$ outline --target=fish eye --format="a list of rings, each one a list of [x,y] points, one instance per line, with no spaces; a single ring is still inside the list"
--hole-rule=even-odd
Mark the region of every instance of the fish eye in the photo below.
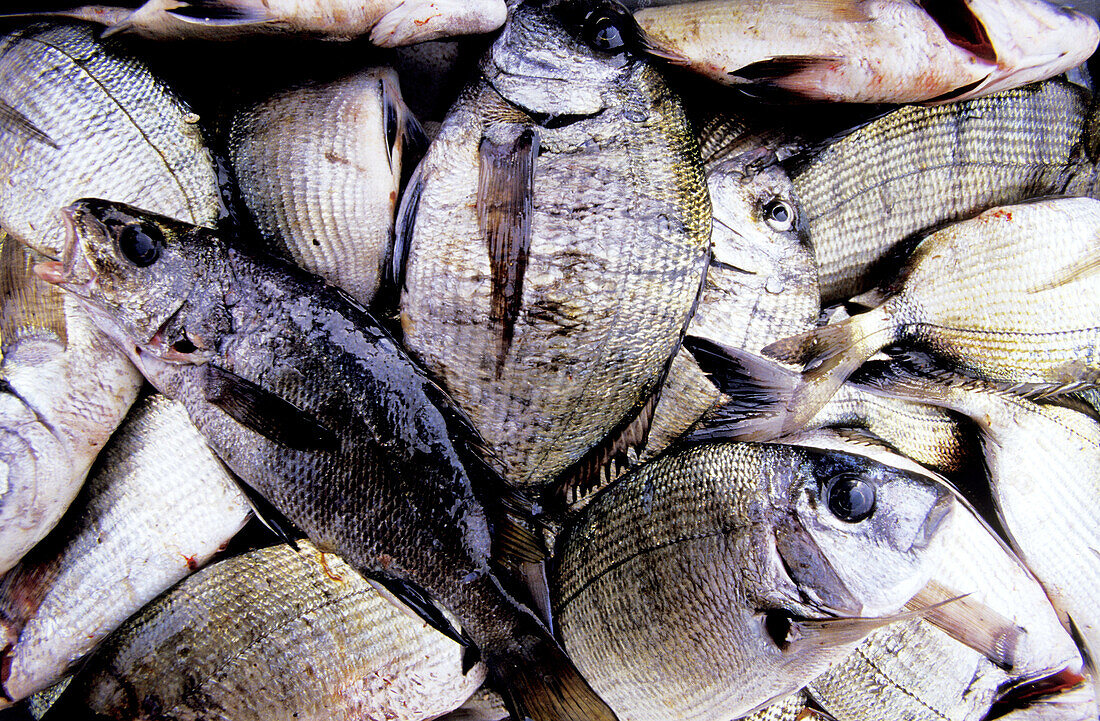
[[[762,215],[766,223],[774,230],[780,232],[784,232],[790,230],[794,224],[794,211],[791,205],[780,198],[776,197],[769,201],[763,206]]]
[[[832,514],[842,521],[849,523],[857,523],[869,517],[875,509],[876,497],[875,488],[873,484],[857,476],[848,474],[841,474],[830,479],[825,488],[825,497],[827,506]]]
[[[152,225],[141,223],[133,223],[122,226],[118,233],[117,240],[119,250],[126,259],[138,267],[147,267],[156,261],[159,257],[163,241],[163,236],[158,228]]]
[[[591,12],[585,17],[584,26],[585,41],[595,49],[603,52],[616,54],[624,50],[626,43],[624,38],[625,18],[624,14],[600,10]]]

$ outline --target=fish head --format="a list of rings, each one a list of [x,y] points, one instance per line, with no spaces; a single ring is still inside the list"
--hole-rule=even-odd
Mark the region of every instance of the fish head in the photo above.
[[[736,245],[746,245],[754,249],[785,248],[800,244],[808,245],[808,230],[797,200],[792,181],[781,166],[774,151],[766,148],[756,148],[724,160],[708,171],[708,188],[711,193],[716,236],[732,236]]]
[[[151,357],[174,363],[204,363],[209,351],[194,330],[188,334],[181,314],[201,277],[201,251],[216,248],[212,231],[117,202],[83,198],[62,209],[68,234],[61,261],[38,264],[34,272],[43,280],[55,284],[75,295],[92,316],[95,323],[136,360]]]
[[[955,505],[952,491],[928,476],[884,464],[860,455],[804,447],[790,482],[778,479],[771,490],[778,520],[775,526],[776,548],[784,570],[809,606],[842,617],[877,617],[896,613],[932,578],[943,552],[940,532]]]
[[[483,62],[482,71],[486,79],[502,97],[536,117],[587,116],[598,114],[611,103],[611,89],[628,78],[637,61],[631,45],[640,32],[631,14],[620,4],[611,0],[526,0],[511,9],[508,21]]]

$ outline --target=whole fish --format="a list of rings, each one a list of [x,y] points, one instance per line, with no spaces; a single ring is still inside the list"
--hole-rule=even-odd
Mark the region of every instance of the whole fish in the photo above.
[[[920,397],[926,402],[939,404],[969,416],[979,426],[992,497],[1011,543],[1042,584],[1066,625],[1077,634],[1089,659],[1094,663],[1100,652],[1100,617],[1095,602],[1100,582],[1100,514],[1094,501],[1100,487],[1100,424],[1093,415],[1054,405],[1041,405],[1012,393],[987,387],[982,382],[954,375],[926,357],[910,355],[905,363],[897,359],[881,368],[876,386],[883,392],[906,397]],[[1093,682],[1097,683],[1096,668],[1092,666]]]
[[[403,282],[400,313],[405,343],[470,416],[505,478],[517,486],[543,488],[554,482],[581,483],[624,448],[644,441],[656,391],[685,330],[706,270],[711,215],[697,144],[677,97],[650,63],[628,53],[623,38],[635,29],[628,12],[611,2],[595,8],[576,0],[520,4],[482,62],[482,77],[462,93],[402,197],[395,262]]]
[[[214,564],[189,577],[129,620],[84,666],[47,715],[46,719],[232,719],[236,721],[324,721],[363,718],[423,721],[458,707],[486,677],[481,664],[463,674],[461,646],[421,621],[410,617],[390,602],[336,555],[324,552],[306,541],[297,552],[285,545],[253,551]]]
[[[243,199],[271,251],[332,282],[365,306],[370,303],[378,289],[391,244],[404,149],[409,138],[418,135],[419,127],[402,100],[396,73],[388,68],[373,68],[330,83],[310,85],[277,94],[234,114],[229,139],[229,156]]]
[[[14,237],[45,255],[58,259],[66,230],[58,209],[82,197],[95,196],[131,203],[195,224],[214,224],[225,215],[215,165],[200,128],[198,116],[149,70],[145,63],[125,53],[117,42],[97,40],[91,26],[38,24],[0,37],[0,178],[0,224]]]
[[[674,449],[603,490],[560,537],[550,587],[561,636],[580,668],[622,719],[731,719],[796,691],[849,651],[865,634],[897,612],[925,585],[939,561],[938,529],[952,511],[952,493],[926,476],[888,467],[861,456],[786,445],[713,442]]]
[[[0,654],[0,687],[6,699],[19,700],[50,686],[131,615],[205,562],[241,529],[249,515],[249,505],[233,479],[190,422],[182,405],[155,394],[138,403],[102,452],[82,491],[57,529],[0,580],[0,636],[6,644]]]
[[[765,347],[765,355],[804,365],[803,379],[789,399],[784,430],[798,429],[816,413],[856,368],[880,349],[893,343],[905,343],[931,349],[964,372],[1004,384],[1025,384],[1052,394],[1100,383],[1100,305],[1094,302],[1100,295],[1100,275],[1095,270],[1100,252],[1094,240],[1100,230],[1100,201],[1087,198],[1062,198],[992,209],[930,235],[921,242],[895,282],[869,301],[872,310]]]
[[[788,163],[819,269],[822,295],[825,302],[844,300],[868,289],[893,272],[894,255],[907,251],[906,243],[945,224],[972,216],[988,208],[1059,193],[1086,195],[1087,189],[1075,181],[1079,161],[1091,168],[1092,163],[1080,156],[1089,108],[1089,95],[1081,87],[1058,78],[974,100],[933,107],[903,106],[827,144],[822,150],[795,155]]]
[[[94,459],[137,396],[142,378],[123,353],[101,334],[78,302],[36,278],[31,268],[42,258],[0,231],[0,448],[0,471],[4,479],[0,492],[0,573],[7,571],[54,527],[77,494]]]
[[[406,45],[449,36],[493,32],[504,23],[507,11],[503,0],[149,0],[137,8],[96,5],[83,6],[64,11],[29,13],[32,17],[53,15],[98,23],[107,27],[104,35],[125,33],[155,40],[195,39],[225,41],[260,35],[290,35],[347,41],[367,34],[373,44],[385,47]]]
[[[72,228],[64,262],[39,264],[37,274],[62,286],[93,311],[103,330],[125,348],[157,389],[183,403],[192,421],[225,464],[319,546],[339,552],[354,568],[371,576],[467,648],[468,660],[484,658],[494,687],[505,696],[513,713],[535,719],[613,720],[536,616],[518,604],[491,566],[490,523],[472,485],[502,484],[480,464],[472,430],[442,392],[364,310],[318,278],[274,259],[255,256],[226,242],[217,232],[107,201],[85,199],[64,210]],[[461,632],[441,613],[437,603],[459,617]]]

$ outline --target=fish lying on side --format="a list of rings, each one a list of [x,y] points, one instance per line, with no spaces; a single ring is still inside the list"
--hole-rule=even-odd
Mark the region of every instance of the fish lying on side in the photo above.
[[[739,717],[799,689],[834,662],[846,656],[867,633],[890,620],[926,584],[940,560],[939,529],[953,510],[951,491],[923,475],[888,467],[862,456],[786,445],[709,442],[671,450],[602,491],[560,536],[551,583],[553,605],[564,642],[586,677],[624,721],[669,718],[714,721]]]
[[[504,0],[150,0],[137,8],[91,5],[55,12],[27,13],[31,17],[58,16],[97,23],[106,27],[104,36],[122,33],[158,40],[195,39],[225,41],[260,35],[290,35],[347,41],[367,34],[373,44],[385,47],[413,44],[442,37],[493,32],[505,22],[506,6]]]
[[[118,42],[97,40],[91,27],[79,24],[37,24],[0,37],[0,178],[0,224],[13,236],[42,254],[58,259],[66,228],[58,209],[82,197],[95,196],[135,204],[189,223],[213,225],[225,215],[214,162],[200,128],[198,116],[140,60],[125,53]]]
[[[402,100],[397,75],[389,68],[371,68],[330,83],[311,85],[283,92],[234,113],[229,139],[229,157],[244,201],[271,251],[341,287],[364,306],[369,304],[377,292],[389,254],[404,151],[410,139],[419,137],[419,127]]]
[[[142,379],[127,357],[99,332],[84,309],[74,299],[36,278],[31,269],[42,258],[0,231],[0,449],[0,473],[4,479],[0,491],[0,574],[7,571],[55,526],[77,494],[94,459],[137,396]]]
[[[462,646],[396,607],[336,555],[303,541],[297,551],[285,545],[256,550],[213,564],[191,576],[136,614],[91,657],[44,718],[109,720],[222,718],[237,721],[329,721],[333,719],[391,719],[395,721],[425,721],[457,707],[486,677],[481,664],[463,673]]]
[[[320,547],[337,552],[357,570],[373,578],[466,648],[467,665],[483,658],[495,689],[504,695],[513,714],[538,720],[611,721],[615,717],[592,691],[537,617],[519,604],[490,564],[493,551],[488,518],[474,488],[489,495],[485,485],[504,483],[481,464],[472,430],[445,395],[361,307],[317,277],[274,259],[251,255],[210,230],[107,201],[85,199],[64,210],[71,227],[65,261],[37,265],[39,276],[63,287],[93,312],[101,328],[124,349],[158,390],[184,404],[192,421],[225,464]],[[439,604],[459,618],[460,631],[435,604]],[[512,555],[500,546],[498,558]]]
[[[845,320],[775,343],[764,349],[765,355],[804,366],[802,383],[792,392],[783,429],[788,432],[802,427],[865,360],[892,342],[928,348],[964,372],[1007,385],[1023,384],[1050,394],[1100,383],[1100,298],[1100,273],[1095,272],[1100,252],[1095,240],[1100,229],[1100,201],[1087,198],[1063,198],[996,208],[927,236],[918,246],[895,281],[866,302],[874,308]]]
[[[976,99],[934,107],[907,106],[893,111],[850,132],[816,151],[806,151],[787,161],[819,269],[822,298],[826,303],[846,300],[892,275],[899,258],[920,235],[993,207],[1054,194],[1086,195],[1089,189],[1077,181],[1079,162],[1091,169],[1093,162],[1082,156],[1090,99],[1084,89],[1060,78]]]
[[[482,63],[482,78],[463,91],[405,192],[399,217],[395,276],[403,279],[400,313],[405,344],[472,419],[505,479],[518,486],[544,488],[555,483],[582,484],[625,447],[642,445],[653,409],[654,395],[678,346],[707,270],[711,215],[697,144],[677,96],[650,63],[629,53],[623,38],[633,28],[629,14],[612,3],[595,8],[576,0],[546,4],[520,3]]]
[[[232,477],[195,430],[181,404],[155,394],[140,401],[102,451],[81,492],[58,527],[0,581],[0,635],[5,645],[0,654],[0,690],[7,699],[20,700],[53,684],[109,634],[151,600],[202,565],[240,530],[249,516],[249,505]]]

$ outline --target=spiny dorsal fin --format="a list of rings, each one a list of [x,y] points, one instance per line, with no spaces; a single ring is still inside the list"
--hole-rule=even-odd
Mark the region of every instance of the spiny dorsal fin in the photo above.
[[[33,271],[34,266],[44,258],[12,238],[0,232],[0,354],[6,355],[12,344],[29,335],[46,334],[55,338],[62,344],[67,343],[66,322],[64,312],[64,291],[40,280]]]

